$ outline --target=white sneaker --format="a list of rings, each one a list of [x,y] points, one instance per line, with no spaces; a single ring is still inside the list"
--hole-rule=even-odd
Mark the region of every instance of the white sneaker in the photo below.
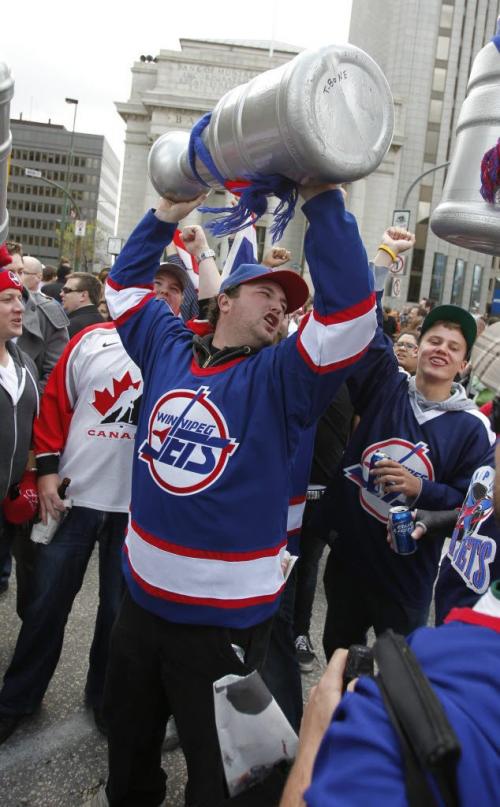
[[[81,807],[109,807],[109,802],[105,790],[105,784],[100,784],[97,789],[93,787],[94,793],[82,803]]]
[[[174,717],[170,716],[168,720],[166,729],[165,736],[162,747],[162,750],[167,752],[175,750],[180,745],[180,741]]]
[[[312,671],[316,660],[316,656],[308,635],[301,635],[296,637],[295,642],[296,654],[300,669],[302,673],[308,673]]]

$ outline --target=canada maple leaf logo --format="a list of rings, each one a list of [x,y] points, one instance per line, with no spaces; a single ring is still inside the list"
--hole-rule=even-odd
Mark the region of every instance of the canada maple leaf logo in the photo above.
[[[128,370],[120,381],[113,378],[112,392],[107,388],[95,391],[92,403],[93,407],[103,416],[112,409],[124,392],[130,389],[136,390],[141,386],[141,381],[133,382],[132,378]]]

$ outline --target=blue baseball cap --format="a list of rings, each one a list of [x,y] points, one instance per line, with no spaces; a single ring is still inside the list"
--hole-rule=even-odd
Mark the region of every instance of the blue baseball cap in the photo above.
[[[246,283],[256,282],[263,279],[277,283],[282,289],[287,299],[287,313],[292,313],[304,305],[308,298],[309,292],[307,284],[299,274],[291,270],[281,269],[274,270],[259,264],[242,264],[223,281],[220,287],[220,292],[225,292],[230,289]]]

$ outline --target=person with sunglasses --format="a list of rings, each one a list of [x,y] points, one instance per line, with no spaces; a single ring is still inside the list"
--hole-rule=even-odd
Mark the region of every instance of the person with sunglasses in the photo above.
[[[70,321],[68,330],[70,338],[83,329],[91,325],[104,322],[103,318],[99,311],[98,306],[102,296],[102,285],[98,279],[89,273],[85,272],[72,272],[67,278],[61,292],[62,305]]]

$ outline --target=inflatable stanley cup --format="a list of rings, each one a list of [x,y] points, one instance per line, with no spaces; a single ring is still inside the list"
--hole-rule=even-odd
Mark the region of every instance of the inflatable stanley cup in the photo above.
[[[0,245],[6,240],[8,229],[7,194],[8,172],[8,161],[11,150],[12,140],[10,129],[10,101],[13,96],[14,88],[14,83],[8,67],[4,63],[0,62]]]
[[[351,45],[331,45],[315,51],[304,51],[288,63],[259,75],[225,94],[215,107],[209,124],[202,134],[203,141],[219,173],[217,179],[197,157],[194,173],[188,152],[189,133],[171,130],[159,138],[152,147],[149,158],[149,174],[153,185],[160,195],[180,200],[193,198],[205,189],[195,173],[212,187],[220,187],[220,176],[230,180],[278,174],[301,184],[349,181],[368,175],[379,165],[391,143],[394,119],[392,95],[382,71],[366,53]]]
[[[481,164],[484,154],[495,146],[500,135],[500,39],[497,28],[497,36],[481,50],[474,60],[465,98],[457,124],[455,149],[443,191],[443,195],[431,218],[431,228],[438,237],[465,248],[489,254],[500,254],[500,202],[490,203],[483,200],[480,192],[481,182]]]

